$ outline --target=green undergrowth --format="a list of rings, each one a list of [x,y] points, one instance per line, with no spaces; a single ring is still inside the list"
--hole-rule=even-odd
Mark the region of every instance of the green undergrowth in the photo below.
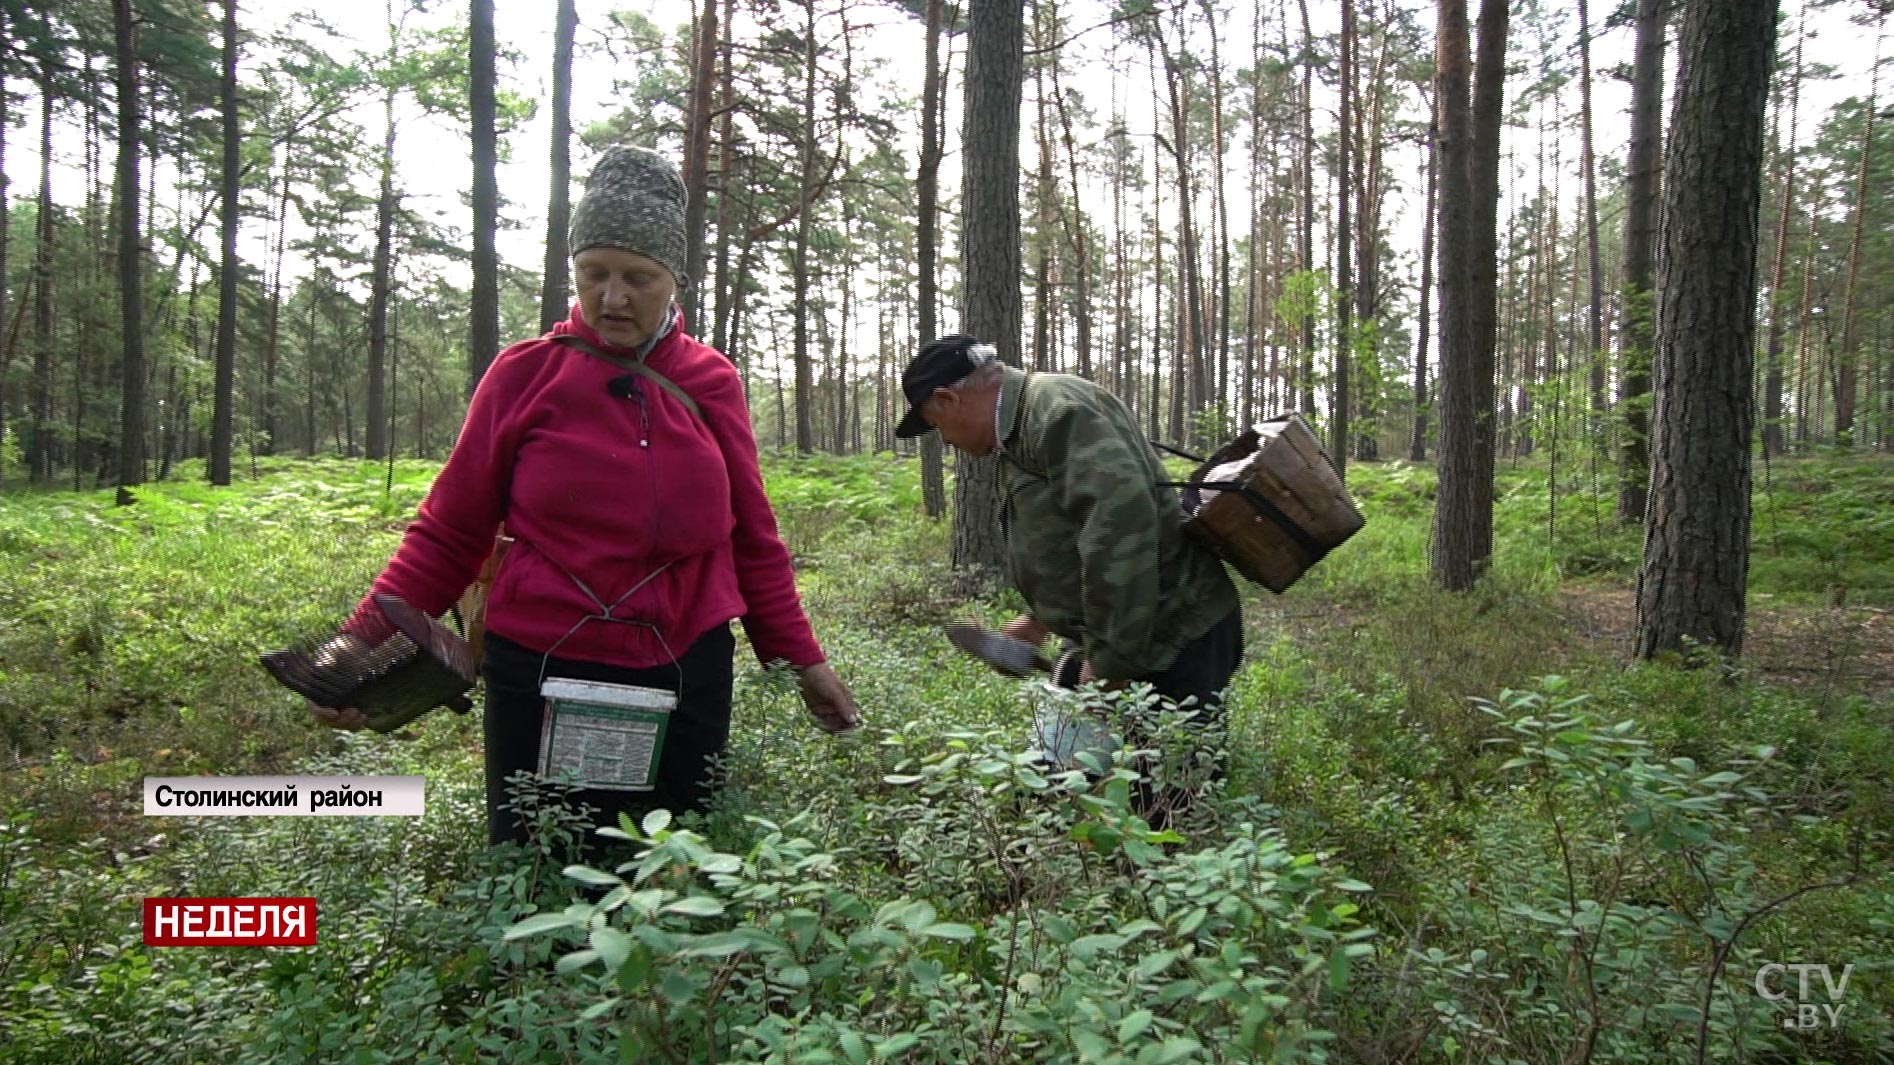
[[[1121,1062],[1683,1062],[1894,1062],[1893,751],[1889,701],[1843,683],[1790,690],[1743,671],[1632,664],[1574,632],[1557,593],[1570,580],[1626,581],[1636,561],[1577,562],[1580,505],[1560,495],[1574,538],[1545,541],[1545,478],[1529,469],[1503,474],[1494,572],[1474,593],[1442,597],[1425,583],[1432,471],[1398,462],[1350,467],[1369,527],[1284,597],[1248,588],[1246,661],[1209,743],[1185,717],[1150,706],[1159,769],[1122,755],[1088,775],[1056,773],[1029,757],[1028,721],[1054,696],[979,668],[938,636],[941,623],[970,614],[997,622],[1019,606],[1012,595],[978,595],[946,566],[951,530],[920,517],[916,464],[887,458],[766,460],[766,474],[819,637],[860,700],[868,727],[840,740],[812,728],[789,680],[740,651],[736,719],[721,800],[708,815],[622,824],[612,857],[569,870],[576,822],[551,793],[523,794],[540,827],[533,848],[484,850],[478,719],[434,713],[397,739],[322,731],[262,676],[253,655],[343,610],[392,548],[431,471],[403,464],[386,500],[379,466],[282,462],[232,489],[153,485],[127,510],[96,493],[0,496],[0,1043],[9,1062]],[[140,818],[140,778],[179,772],[425,773],[429,812],[423,818]],[[151,895],[313,895],[321,901],[320,944],[299,950],[147,949],[138,944],[138,900]],[[1754,980],[1769,963],[1855,966],[1847,989],[1833,1027],[1784,1028],[1797,1003],[1761,998]],[[1127,805],[1141,771],[1198,796],[1170,831],[1154,832]],[[1885,468],[1813,461],[1801,473],[1812,494],[1869,495]],[[1821,602],[1814,578],[1756,564],[1758,590]],[[1873,528],[1845,532],[1867,558],[1887,552]]]

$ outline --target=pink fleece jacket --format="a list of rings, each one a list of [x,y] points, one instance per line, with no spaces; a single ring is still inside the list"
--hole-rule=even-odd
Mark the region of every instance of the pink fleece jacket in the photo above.
[[[646,364],[675,382],[700,406],[701,421],[667,391],[640,375],[612,394],[611,382],[627,371],[549,338],[569,333],[618,356],[634,354],[603,342],[575,307],[548,335],[514,344],[499,354],[476,389],[455,447],[398,549],[345,628],[375,639],[389,630],[369,596],[391,591],[434,617],[443,614],[469,585],[488,553],[501,520],[517,541],[507,553],[489,595],[487,629],[541,653],[637,668],[667,664],[712,627],[740,617],[760,660],[805,666],[825,658],[800,604],[790,561],[764,490],[747,404],[738,374],[727,357],[684,333],[682,314],[646,357]],[[578,581],[620,618],[647,624],[577,623],[600,609]]]

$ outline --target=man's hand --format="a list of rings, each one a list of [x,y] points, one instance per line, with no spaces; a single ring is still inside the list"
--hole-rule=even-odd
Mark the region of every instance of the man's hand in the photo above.
[[[1120,691],[1128,687],[1130,682],[1125,680],[1101,681],[1094,673],[1091,663],[1088,658],[1082,666],[1079,679],[1080,686],[1097,682],[1102,690],[1111,692]]]
[[[859,728],[862,721],[852,693],[826,661],[802,668],[797,671],[799,689],[806,707],[823,730],[832,734],[846,733]]]
[[[1043,644],[1049,634],[1047,629],[1031,614],[1021,614],[1005,624],[1000,630],[1003,635],[1028,643],[1037,648]]]

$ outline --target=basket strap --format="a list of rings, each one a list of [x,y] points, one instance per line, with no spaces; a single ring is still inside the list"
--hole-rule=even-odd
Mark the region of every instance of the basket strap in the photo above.
[[[1311,557],[1311,564],[1322,559],[1329,552],[1305,530],[1272,502],[1242,482],[1232,481],[1207,481],[1203,482],[1159,482],[1164,485],[1176,488],[1208,488],[1236,492],[1260,514],[1268,518]]]
[[[1205,458],[1163,443],[1153,438],[1148,438],[1148,442],[1158,450],[1201,465],[1207,462]]]

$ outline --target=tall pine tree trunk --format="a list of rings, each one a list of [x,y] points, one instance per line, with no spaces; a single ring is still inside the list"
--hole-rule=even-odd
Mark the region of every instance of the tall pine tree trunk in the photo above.
[[[540,326],[543,333],[568,316],[570,305],[568,230],[570,218],[571,167],[570,162],[572,63],[577,23],[576,0],[557,0],[552,78],[548,219],[541,295]]]
[[[132,0],[113,0],[118,116],[118,155],[116,179],[118,218],[118,272],[121,297],[122,371],[122,404],[118,447],[117,504],[122,506],[136,502],[130,489],[144,483],[146,366],[143,330],[141,237],[139,209],[139,144],[141,120],[136,37]]]
[[[971,0],[963,127],[962,258],[963,328],[970,334],[994,344],[1005,363],[1020,366],[1021,298],[1019,288],[1019,137],[1024,31],[1022,6],[1014,0]],[[997,571],[1003,557],[995,493],[995,457],[974,459],[962,456],[956,470],[953,563],[956,568]]]
[[[1442,347],[1441,351],[1439,485],[1432,551],[1432,570],[1435,581],[1449,591],[1469,590],[1484,570],[1491,556],[1493,499],[1498,165],[1508,13],[1506,0],[1481,0],[1477,69],[1469,61],[1465,0],[1439,0],[1438,62],[1441,124],[1440,245]],[[1469,105],[1469,74],[1475,77]]]
[[[496,244],[498,221],[496,82],[494,24],[494,0],[470,0],[470,106],[473,173],[471,195],[473,234],[472,284],[468,352],[468,392],[470,396],[499,350],[499,267]]]
[[[384,93],[385,129],[381,158],[380,185],[377,207],[376,239],[372,262],[369,354],[366,386],[366,438],[365,457],[372,461],[384,458],[386,453],[385,376],[388,344],[387,339],[388,307],[391,290],[393,218],[397,205],[393,179],[393,156],[397,129],[394,114],[395,91],[391,86]],[[349,438],[353,449],[353,433]]]
[[[817,135],[815,105],[815,91],[817,58],[815,0],[804,0],[805,21],[801,113],[805,124],[800,149],[800,195],[795,243],[793,251],[794,313],[793,338],[795,389],[794,403],[796,449],[806,455],[814,450],[813,374],[809,349],[809,300],[810,278],[809,251],[815,205]]]
[[[1624,524],[1643,520],[1648,493],[1650,372],[1654,311],[1651,292],[1661,159],[1661,114],[1664,68],[1666,0],[1637,0],[1636,27],[1631,106],[1632,120],[1627,164],[1624,236],[1624,311],[1619,342],[1623,379],[1621,403],[1625,435],[1622,449],[1617,517]]]
[[[9,183],[5,170],[5,147],[11,122],[6,71],[0,69],[0,441],[8,440],[8,392],[6,387],[17,331],[11,324],[10,305],[9,241],[11,226]],[[0,13],[0,39],[4,39],[8,31],[4,13]],[[0,462],[0,483],[4,482],[5,469],[4,462]]]
[[[1764,125],[1775,39],[1776,0],[1718,0],[1686,4],[1680,29],[1680,80],[1665,163],[1656,305],[1651,483],[1643,566],[1639,576],[1636,652],[1641,658],[1685,650],[1688,641],[1737,656],[1742,650],[1749,541],[1756,249]]]
[[[220,89],[222,118],[222,162],[221,187],[222,258],[219,274],[219,307],[216,342],[212,435],[207,471],[211,485],[230,485],[232,459],[236,324],[239,262],[236,248],[240,215],[240,133],[237,97],[238,40],[235,0],[224,0],[223,33],[223,75]]]
[[[724,5],[720,49],[719,186],[714,282],[716,303],[713,325],[713,346],[735,359],[741,357],[731,352],[731,305],[734,301],[731,279],[731,249],[737,235],[733,189],[740,187],[736,172],[736,140],[734,122],[735,101],[731,55],[733,38],[734,0],[720,0]]]
[[[1425,203],[1423,221],[1420,288],[1418,293],[1419,311],[1414,386],[1413,420],[1409,448],[1409,460],[1419,463],[1425,459],[1430,403],[1428,392],[1428,348],[1432,332],[1430,321],[1433,292],[1434,246],[1437,226],[1438,156],[1439,122],[1438,124],[1437,89],[1428,134]]]
[[[1786,311],[1782,290],[1788,255],[1790,221],[1793,211],[1796,172],[1797,120],[1802,70],[1803,40],[1798,30],[1795,62],[1787,111],[1789,126],[1787,142],[1782,147],[1782,174],[1779,192],[1779,214],[1775,234],[1775,246],[1768,293],[1768,327],[1764,358],[1762,447],[1766,457],[1784,453],[1783,406],[1784,376],[1782,358]]]
[[[1868,209],[1868,186],[1877,109],[1879,64],[1877,56],[1865,113],[1858,167],[1842,316],[1842,332],[1838,357],[1835,396],[1835,439],[1841,447],[1850,447],[1854,443],[1860,340],[1858,295],[1860,278],[1865,219]]]
[[[1314,39],[1306,0],[1298,0],[1303,28],[1302,79],[1300,102],[1302,125],[1299,192],[1300,196],[1299,269],[1306,274],[1315,271],[1313,162],[1315,143],[1313,128],[1313,83],[1315,63]],[[1315,319],[1313,313],[1304,313],[1301,324],[1301,359],[1298,372],[1301,395],[1299,409],[1313,417],[1316,408],[1315,377]]]
[[[1337,173],[1337,224],[1333,249],[1337,267],[1335,300],[1336,330],[1332,387],[1330,391],[1329,456],[1339,475],[1344,475],[1350,448],[1349,423],[1352,380],[1351,370],[1355,355],[1352,319],[1354,298],[1352,204],[1352,170],[1351,165],[1353,109],[1354,0],[1341,0],[1340,67],[1338,89]]]
[[[684,156],[686,261],[684,266],[691,283],[678,295],[689,322],[694,322],[702,309],[698,294],[703,291],[701,282],[704,272],[712,102],[715,91],[719,38],[717,0],[702,0],[694,29],[691,89],[688,102]]]
[[[288,161],[294,150],[294,140],[286,142],[275,218],[277,222],[273,245],[268,317],[261,399],[262,447],[263,454],[275,454],[281,443],[279,439],[280,399],[277,389],[281,348],[282,295],[289,203],[290,171]]]
[[[944,93],[939,54],[942,35],[943,0],[927,0],[925,12],[925,39],[922,105],[922,141],[917,177],[918,208],[917,241],[919,318],[917,339],[922,345],[938,336],[938,174],[943,151],[940,116]],[[946,514],[943,446],[938,434],[929,432],[921,437],[923,501],[927,517],[938,520]]]
[[[34,346],[32,408],[28,459],[30,479],[35,483],[51,483],[53,456],[51,433],[53,377],[53,257],[55,233],[51,185],[52,127],[51,81],[49,76],[41,75],[40,185],[36,221],[36,242],[33,282],[34,316]]]
[[[1607,408],[1605,370],[1602,277],[1595,184],[1595,166],[1593,136],[1589,14],[1587,0],[1578,0],[1581,95],[1581,166],[1583,173],[1583,209],[1586,235],[1589,303],[1587,309],[1590,400],[1587,439],[1593,449],[1599,446],[1598,436]]]

